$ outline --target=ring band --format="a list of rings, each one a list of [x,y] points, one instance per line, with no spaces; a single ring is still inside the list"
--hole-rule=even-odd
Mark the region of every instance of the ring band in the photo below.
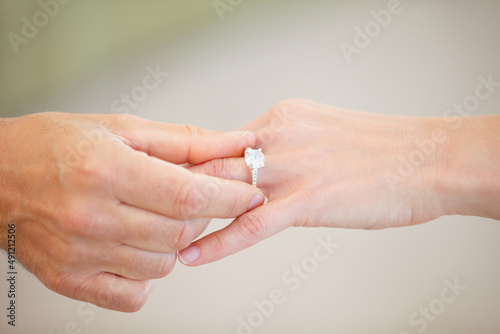
[[[264,167],[265,157],[263,153],[262,154],[262,149],[253,149],[248,147],[245,151],[245,161],[247,165],[250,169],[252,173],[252,185],[257,188],[257,185],[258,169]]]

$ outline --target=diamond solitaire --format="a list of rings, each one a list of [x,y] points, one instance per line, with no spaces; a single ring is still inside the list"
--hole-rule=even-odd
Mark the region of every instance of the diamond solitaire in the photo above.
[[[257,177],[258,173],[256,169],[264,167],[265,157],[263,153],[262,154],[262,149],[257,149],[257,150],[250,148],[246,148],[245,153],[245,161],[247,165],[250,169],[252,173],[252,185],[256,187],[257,185]]]

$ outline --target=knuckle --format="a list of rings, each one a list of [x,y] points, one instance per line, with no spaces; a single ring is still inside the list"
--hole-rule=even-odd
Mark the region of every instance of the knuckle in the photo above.
[[[62,287],[64,284],[64,279],[63,279],[61,274],[58,272],[51,270],[47,270],[41,275],[40,279],[43,284],[49,289],[53,291],[57,292],[61,291]]]
[[[186,125],[184,126],[186,130],[190,136],[192,138],[201,133],[201,129],[199,127],[191,125]]]
[[[100,121],[100,123],[105,129],[111,133],[122,136],[129,130],[133,128],[135,125],[143,120],[142,118],[134,115],[125,113],[120,113],[122,114],[103,115]]]
[[[109,167],[105,162],[101,155],[95,152],[91,152],[89,155],[84,158],[81,164],[80,164],[74,169],[76,173],[76,180],[80,182],[84,185],[91,186],[95,186],[99,185],[104,181],[108,180],[110,176],[110,172]]]
[[[274,105],[272,109],[274,111],[282,111],[286,109],[287,113],[292,113],[308,102],[309,101],[298,99],[287,99],[282,101],[281,101]]]
[[[217,258],[221,258],[225,256],[226,250],[229,249],[227,240],[222,233],[215,233],[211,234],[213,235],[214,244],[210,245],[212,246],[212,253],[216,255]]]
[[[249,239],[254,240],[263,238],[265,235],[267,230],[267,226],[260,216],[251,213],[247,213],[247,214],[239,217],[239,226],[241,231],[241,235]]]
[[[221,178],[226,179],[229,177],[230,173],[230,167],[226,160],[224,159],[217,159],[219,160],[214,160],[209,162],[204,165],[204,170],[205,174]]]
[[[149,235],[154,235],[156,240],[158,240],[159,249],[157,251],[168,253],[178,251],[180,246],[182,246],[183,231],[185,222],[177,222],[174,224],[166,224],[158,229],[151,230]],[[144,237],[147,238],[147,236]]]
[[[119,304],[119,310],[123,312],[132,313],[139,311],[145,304],[149,296],[148,289],[149,291],[149,281],[142,281],[136,289],[126,296],[124,300]]]
[[[193,241],[194,237],[193,239],[186,238],[188,237],[184,237],[180,239],[173,245],[173,249],[176,251],[179,251],[184,249],[190,246]]]
[[[226,204],[224,208],[224,216],[229,218],[232,217],[236,217],[244,213],[248,210],[248,205],[242,196],[237,196],[237,197],[230,201],[226,203]]]
[[[201,219],[190,220],[182,222],[182,226],[179,231],[175,234],[175,238],[169,246],[169,250],[173,248],[173,251],[179,251],[184,249],[191,245],[194,239],[196,239],[206,228],[211,219],[207,218],[199,218]]]
[[[65,272],[61,270],[55,269],[49,269],[41,279],[42,283],[49,289],[57,293],[67,296],[71,298],[81,299],[87,292],[86,287],[90,280],[88,277],[82,274],[76,274],[72,272]]]
[[[202,138],[202,130],[199,128],[195,126],[189,125],[183,125],[184,129],[186,133],[187,138],[189,138],[188,141],[188,145],[186,146],[185,157],[185,161],[187,161],[195,163],[200,163],[203,161],[196,161],[196,157],[198,152],[198,147],[199,146],[194,143],[198,140],[196,139]]]
[[[184,222],[182,227],[180,231],[175,235],[175,239],[172,241],[171,246],[176,251],[182,250],[183,249],[189,246],[192,241],[193,240],[188,237],[188,232],[187,230],[189,229],[188,224],[187,222]]]
[[[186,219],[195,215],[198,210],[199,212],[202,201],[202,197],[199,191],[194,184],[195,184],[192,178],[180,186],[179,190],[174,200],[175,206],[177,210],[178,217],[182,219]]]
[[[281,101],[280,101],[273,106],[276,108],[280,108],[292,106],[297,105],[302,100],[298,99],[286,99]]]
[[[161,278],[166,276],[170,274],[172,271],[175,265],[176,258],[175,254],[169,253],[162,255],[161,265],[160,263],[158,274],[158,278]]]
[[[130,124],[131,125],[136,123],[143,119],[135,115],[124,113],[120,114],[114,115],[116,121],[126,126]]]
[[[77,202],[67,204],[60,214],[59,221],[59,225],[63,233],[70,236],[86,236],[92,234],[94,229],[93,226],[93,222],[90,211],[85,209],[82,205]]]
[[[71,168],[60,174],[60,180],[69,187],[76,188],[83,192],[88,192],[99,188],[103,189],[105,185],[110,183],[114,177],[114,173],[110,164],[106,162],[106,152],[104,151],[99,152],[96,147],[92,147],[85,152],[78,153],[78,158],[71,164]]]
[[[123,312],[136,312],[143,306],[148,296],[142,296],[141,293],[147,285],[140,281],[132,281],[126,282],[120,277],[104,273],[100,273],[88,279],[78,287],[80,297],[95,303],[99,306],[110,309]],[[144,297],[144,300],[139,300]]]
[[[157,221],[153,224],[148,224],[152,227],[146,227],[140,231],[142,240],[151,240],[156,252],[165,253],[170,253],[179,251],[189,246],[194,239],[198,236],[198,229],[201,224],[198,224],[199,220],[198,219],[192,220],[173,220],[169,218],[165,218]],[[206,226],[207,222],[203,225]]]
[[[128,313],[134,313],[139,311],[145,304],[149,296],[139,295],[136,298],[127,305],[124,306],[120,311]]]
[[[142,308],[145,304],[149,296],[139,295],[130,302],[124,305],[119,311],[127,313],[133,313],[137,312],[142,309]]]

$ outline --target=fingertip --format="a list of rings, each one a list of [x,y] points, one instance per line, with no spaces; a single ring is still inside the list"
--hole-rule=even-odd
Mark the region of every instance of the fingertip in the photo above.
[[[253,196],[249,206],[248,211],[250,211],[258,207],[263,205],[265,203],[266,199],[265,195],[261,192],[260,192]]]
[[[133,313],[137,312],[143,308],[147,301],[151,292],[154,288],[156,284],[156,280],[150,279],[152,280],[139,281],[135,281],[135,283],[142,286],[142,288],[137,288],[135,296],[134,301],[124,309],[119,309],[117,310],[129,313]]]
[[[293,226],[293,220],[296,214],[290,207],[282,208],[281,205],[271,201],[268,205],[255,209],[255,211],[244,214],[235,219],[232,223],[220,230],[214,232],[198,240],[189,247],[179,253],[179,258],[182,263],[189,266],[198,266],[220,260],[230,255],[243,250],[281,231],[290,226]],[[265,201],[265,196],[262,195]]]
[[[178,256],[180,262],[185,265],[189,265],[195,261],[200,257],[200,249],[196,246],[191,246],[183,250],[179,251]]]
[[[229,132],[228,134],[240,140],[242,146],[246,148],[247,147],[254,147],[256,142],[256,137],[254,133],[250,131],[237,131],[233,132]]]

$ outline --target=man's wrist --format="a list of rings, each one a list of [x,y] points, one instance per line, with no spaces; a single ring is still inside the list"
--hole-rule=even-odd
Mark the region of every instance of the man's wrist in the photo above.
[[[4,118],[0,118],[0,185],[0,248],[5,250],[7,241],[7,233],[9,220],[7,200],[5,191],[6,177],[4,169],[4,166],[7,160],[7,153],[9,149],[10,138],[9,137],[8,130],[12,122],[11,119]]]

